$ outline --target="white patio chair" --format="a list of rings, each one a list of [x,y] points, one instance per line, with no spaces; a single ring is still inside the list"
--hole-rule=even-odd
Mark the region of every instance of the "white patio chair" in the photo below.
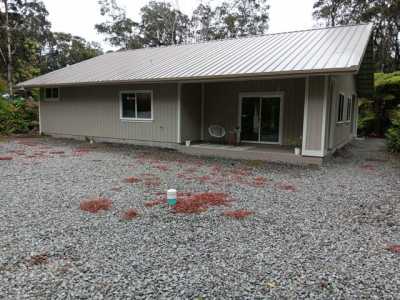
[[[209,125],[208,131],[211,137],[217,138],[221,138],[225,137],[226,133],[226,132],[225,128],[219,125],[211,125],[210,127]]]

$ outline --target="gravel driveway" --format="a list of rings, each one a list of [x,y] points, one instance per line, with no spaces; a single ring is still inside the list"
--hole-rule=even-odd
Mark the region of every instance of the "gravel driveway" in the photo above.
[[[257,162],[246,162],[190,157],[170,151],[121,145],[95,144],[46,138],[0,140],[0,298],[16,299],[25,298],[46,299],[77,298],[81,299],[168,298],[208,299],[213,298],[377,298],[400,298],[400,249],[391,246],[400,244],[400,161],[384,153],[382,140],[355,141],[340,157],[333,158],[321,168],[303,168]],[[164,204],[164,192],[169,186],[179,190],[182,203],[190,204],[206,195],[225,198],[220,202],[201,202],[195,210],[188,212],[171,209]],[[109,209],[93,213],[82,210],[80,204],[97,197],[112,201]],[[129,209],[137,213],[128,218],[123,217]]]

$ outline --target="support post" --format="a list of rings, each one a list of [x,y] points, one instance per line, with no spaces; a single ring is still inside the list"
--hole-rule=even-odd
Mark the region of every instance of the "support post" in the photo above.
[[[200,137],[201,141],[204,141],[204,136],[205,116],[204,114],[205,110],[205,84],[203,83],[201,83],[201,130]]]
[[[182,83],[179,82],[177,85],[177,143],[180,144],[181,142],[181,91]]]
[[[307,76],[305,80],[305,93],[304,106],[303,123],[303,127],[302,146],[302,155],[305,155],[306,153],[307,133],[308,113],[308,109],[309,89],[309,77]]]

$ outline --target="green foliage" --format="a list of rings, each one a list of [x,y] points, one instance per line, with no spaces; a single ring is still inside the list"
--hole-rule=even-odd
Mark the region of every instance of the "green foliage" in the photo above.
[[[8,0],[10,31],[11,35],[12,73],[12,79],[13,83],[20,82],[50,71],[93,57],[102,53],[100,46],[97,44],[88,42],[82,38],[65,33],[51,33],[51,23],[47,20],[48,12],[43,2],[35,0],[29,0],[25,1],[17,0]],[[0,30],[0,78],[7,78],[7,42],[5,30]],[[5,13],[0,10],[0,28],[5,24]]]
[[[5,93],[7,89],[7,82],[0,77],[0,94]]]
[[[236,0],[222,3],[214,9],[210,5],[201,3],[193,12],[191,19],[180,11],[173,8],[170,3],[163,1],[151,1],[141,9],[141,20],[137,23],[126,16],[125,10],[118,6],[116,0],[99,0],[101,15],[107,18],[105,22],[95,25],[97,31],[106,36],[105,40],[116,46],[126,49],[178,44],[201,40],[211,40],[265,33],[268,28],[269,14],[269,6],[266,0]]]
[[[359,103],[358,128],[358,134],[362,136],[370,135],[370,134],[374,133],[375,126],[376,122],[376,114],[374,110],[374,101],[367,99],[361,99],[360,98]]]
[[[229,2],[224,2],[213,10],[208,6],[203,6],[201,3],[198,8],[193,12],[192,24],[194,25],[193,31],[195,36],[198,34],[200,26],[200,39],[207,40],[216,39],[220,39],[245,36],[265,33],[268,28],[269,14],[268,12],[270,8],[266,0],[236,0]],[[198,21],[202,19],[202,23]],[[206,36],[204,34],[208,32]]]
[[[211,5],[205,4],[207,5],[201,3],[193,12],[191,21],[192,27],[192,35],[198,40],[202,40],[204,41],[213,39],[215,31],[212,23],[215,17],[215,13],[210,6]]]
[[[141,33],[143,37],[145,45],[152,46],[167,45],[180,44],[187,41],[189,33],[189,17],[177,10],[173,9],[170,3],[151,1],[141,9],[142,18],[141,25]]]
[[[391,117],[392,125],[388,130],[386,134],[387,142],[387,146],[389,150],[389,151],[393,152],[400,153],[400,109],[398,109],[393,112]]]
[[[59,32],[54,32],[49,41],[48,50],[42,60],[42,73],[44,73],[62,68],[63,67],[77,63],[84,60],[89,59],[102,54],[101,46],[96,43],[91,43],[78,36],[72,36],[71,34]]]
[[[30,100],[26,100],[19,98],[10,102],[0,96],[0,134],[6,134],[27,133],[37,129],[38,125],[38,106],[36,101]]]
[[[13,82],[17,82],[32,78],[40,73],[39,64],[42,52],[45,48],[47,39],[51,35],[50,28],[50,24],[47,19],[48,13],[43,3],[39,1],[29,0],[25,1],[17,0],[8,0],[9,16],[9,21],[11,37],[11,46],[13,74]],[[7,66],[7,42],[5,30],[0,30],[0,49],[1,57],[0,71],[1,77],[6,78]],[[2,27],[5,23],[5,13],[0,10],[0,23]]]
[[[131,19],[126,16],[126,12],[122,8],[117,5],[116,0],[99,0],[100,10],[101,15],[106,18],[106,21],[95,25],[95,29],[96,29],[98,33],[106,35],[106,39],[111,45],[120,47],[124,49],[130,49],[141,48],[143,45],[141,37],[138,35],[140,30],[139,28],[139,24],[135,22]]]
[[[374,100],[364,99],[360,100],[358,127],[360,134],[365,135],[375,134],[373,135],[383,136],[385,131],[392,125],[391,116],[391,112],[396,109],[399,104],[400,106],[400,71],[392,73],[375,73],[375,87]]]
[[[238,32],[238,36],[244,36],[257,34],[261,34],[265,33],[268,28],[269,15],[268,12],[270,6],[268,5],[266,0],[236,0],[233,11],[237,24]]]
[[[375,76],[375,87],[377,95],[383,96],[387,98],[388,100],[395,99],[400,99],[400,71],[396,71],[398,72],[388,73],[376,73]]]

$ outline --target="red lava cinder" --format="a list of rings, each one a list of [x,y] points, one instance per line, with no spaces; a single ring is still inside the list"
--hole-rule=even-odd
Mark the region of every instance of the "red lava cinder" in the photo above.
[[[238,219],[243,219],[249,216],[254,214],[255,213],[250,211],[244,210],[237,210],[233,211],[227,211],[223,213],[224,216],[233,218]]]
[[[123,182],[128,183],[137,183],[141,181],[142,180],[136,177],[132,176],[130,177],[128,177],[123,180]]]
[[[278,184],[278,187],[279,189],[291,192],[295,192],[296,190],[294,186],[290,184],[284,183],[280,184]]]
[[[137,217],[139,214],[135,209],[131,208],[126,211],[124,212],[123,213],[121,217],[122,220],[131,220]]]
[[[365,164],[361,166],[361,169],[369,171],[373,171],[375,170],[375,166],[371,164]]]
[[[144,203],[145,208],[146,207],[150,207],[148,208],[164,204],[166,203],[166,200],[164,199],[160,199],[158,200],[148,201]]]
[[[0,156],[0,161],[12,160],[13,158],[14,157],[8,156]]]
[[[111,200],[107,198],[103,198],[99,197],[100,198],[93,198],[85,200],[80,203],[80,209],[91,213],[96,213],[102,210],[108,210],[111,208],[112,204]]]
[[[387,250],[393,253],[400,253],[400,244],[396,245],[390,245],[386,247],[386,251]]]
[[[173,212],[178,213],[200,213],[206,211],[209,207],[214,206],[227,206],[231,201],[226,193],[206,192],[205,193],[201,193],[183,197],[177,199],[177,203],[172,208]]]
[[[46,254],[39,254],[41,255],[37,255],[31,256],[31,257],[29,261],[31,265],[39,265],[46,264],[48,261],[48,255]]]
[[[63,151],[50,151],[49,154],[65,154],[65,152]]]

